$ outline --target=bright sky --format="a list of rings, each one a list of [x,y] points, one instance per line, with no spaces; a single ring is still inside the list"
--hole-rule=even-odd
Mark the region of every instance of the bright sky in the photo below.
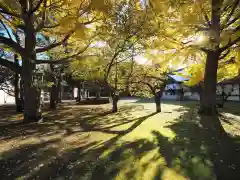
[[[138,55],[135,57],[135,61],[140,64],[148,64],[149,63],[150,65],[151,62],[147,60],[144,56],[140,55]]]

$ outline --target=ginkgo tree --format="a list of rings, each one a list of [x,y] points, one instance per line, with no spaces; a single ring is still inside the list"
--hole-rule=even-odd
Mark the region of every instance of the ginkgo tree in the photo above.
[[[156,112],[161,112],[161,99],[164,91],[167,85],[168,84],[173,83],[172,78],[170,78],[169,74],[171,73],[169,67],[161,67],[161,65],[157,64],[153,64],[151,65],[135,65],[132,76],[130,79],[130,90],[133,94],[138,95],[145,97],[153,97],[156,105]]]
[[[13,0],[4,0],[0,2],[0,11],[1,21],[5,26],[6,35],[0,36],[0,43],[3,48],[8,47],[14,52],[20,55],[22,60],[21,77],[23,79],[24,95],[24,121],[28,122],[39,119],[40,113],[39,105],[40,91],[36,89],[33,82],[36,63],[42,63],[42,61],[37,59],[39,53],[43,53],[59,46],[66,45],[70,41],[77,41],[78,39],[82,39],[85,34],[86,29],[86,25],[88,25],[99,20],[103,16],[103,12],[105,12],[110,4],[97,0],[88,1],[82,0],[79,1],[73,0],[64,1],[66,0],[21,0],[17,1]],[[17,31],[19,31],[22,39],[22,43],[18,43],[15,39],[13,32]],[[1,64],[12,68],[12,64],[6,59],[1,58]],[[49,41],[42,41],[41,35],[49,37]],[[79,55],[80,50],[72,52],[70,56]]]
[[[189,80],[185,82],[185,85],[189,86],[192,90],[193,92],[197,92],[198,93],[200,98],[200,103],[203,99],[204,82],[204,68],[205,62],[203,61],[198,61],[198,63],[196,64],[191,65],[188,67],[184,69],[185,73],[176,73],[181,76],[184,76]],[[234,78],[238,76],[239,76],[239,68],[238,63],[233,60],[234,59],[230,60],[226,57],[225,56],[226,59],[221,62],[218,68],[217,75],[217,83],[222,86],[221,88],[221,94],[222,98],[220,102],[217,102],[217,106],[222,107],[224,103],[230,95],[231,93],[234,89],[232,89],[232,91],[225,93],[224,88],[221,83],[221,82],[225,80]]]
[[[153,36],[158,29],[152,26],[152,22],[149,20],[153,17],[148,15],[147,11],[139,6],[139,1],[116,1],[112,8],[108,13],[108,17],[100,27],[98,27],[98,42],[104,42],[104,46],[100,48],[96,48],[98,55],[98,62],[101,62],[99,69],[92,68],[100,74],[95,82],[100,84],[108,89],[111,95],[112,103],[112,111],[115,112],[117,111],[117,104],[119,97],[119,93],[124,90],[126,81],[126,76],[129,76],[129,73],[123,73],[124,65],[132,59],[132,57],[140,53],[144,47],[143,45],[145,40]],[[134,46],[134,53],[131,52]],[[95,73],[91,73],[92,76]]]
[[[210,114],[216,114],[216,94],[217,72],[218,66],[227,54],[238,54],[239,50],[239,46],[240,36],[239,32],[240,16],[239,0],[227,1],[229,0],[196,0],[178,1],[174,3],[171,1],[166,1],[150,0],[146,1],[149,7],[155,12],[164,16],[166,26],[164,36],[168,41],[171,48],[176,48],[181,53],[186,54],[192,54],[201,52],[205,53],[204,82],[203,100],[201,103],[201,109],[203,113]],[[239,61],[237,55],[234,61]]]

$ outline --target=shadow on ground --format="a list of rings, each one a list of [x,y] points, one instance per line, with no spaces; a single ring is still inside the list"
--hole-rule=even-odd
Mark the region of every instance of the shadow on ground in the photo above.
[[[156,114],[149,111],[144,115],[138,117],[132,112],[140,112],[144,110],[142,106],[137,105],[135,106],[128,106],[120,108],[120,112],[113,115],[103,108],[82,107],[81,109],[71,106],[62,107],[54,112],[47,112],[44,122],[26,125],[8,125],[0,127],[0,132],[1,144],[5,143],[5,146],[0,146],[1,151],[0,170],[0,179],[89,179],[93,180],[104,179],[149,179],[178,180],[182,179],[199,180],[210,180],[214,179],[225,180],[239,180],[240,144],[239,137],[233,137],[225,133],[221,133],[216,129],[214,125],[217,119],[206,117],[198,117],[196,113],[196,108],[184,106],[175,110],[181,112],[181,116],[171,121],[165,123],[163,127],[172,131],[173,136],[167,136],[160,130],[156,127],[147,127],[151,133],[150,137],[125,140],[121,140],[122,137],[131,133],[140,125]],[[95,133],[97,137],[103,134],[108,138],[94,137]],[[156,119],[160,121],[165,119]]]
[[[187,110],[173,123],[169,123],[166,127],[171,129],[175,134],[174,138],[165,137],[160,131],[152,131],[153,140],[145,139],[141,139],[131,142],[127,142],[116,148],[110,153],[105,158],[97,167],[93,173],[94,177],[107,177],[107,179],[113,179],[117,177],[121,171],[124,171],[123,179],[138,179],[148,173],[147,171],[154,173],[144,179],[182,179],[201,180],[210,180],[214,179],[223,180],[229,179],[234,180],[239,180],[240,176],[239,172],[240,168],[240,137],[232,137],[225,133],[221,133],[213,127],[211,121],[217,121],[216,119],[205,117],[194,119],[196,111],[193,109],[180,108],[179,110]],[[149,158],[145,158],[148,154]]]

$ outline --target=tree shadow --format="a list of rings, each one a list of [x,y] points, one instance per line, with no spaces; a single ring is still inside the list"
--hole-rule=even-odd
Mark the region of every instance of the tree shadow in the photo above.
[[[220,109],[218,110],[222,113],[228,113],[238,116],[240,116],[240,113],[239,108],[240,102],[233,102],[227,101],[222,109]]]
[[[81,155],[84,150],[94,147],[98,142],[86,143],[83,139],[81,140],[82,144],[80,147],[75,148],[68,151],[59,151],[59,146],[61,146],[61,139],[55,139],[49,141],[26,145],[15,148],[13,148],[9,151],[2,153],[0,163],[0,171],[1,169],[0,179],[53,179],[61,175],[66,179],[71,176],[72,170],[71,170],[74,165],[74,172],[76,176],[73,176],[76,178],[78,174],[83,175],[85,170],[83,164],[80,164],[80,162],[85,162]],[[64,176],[62,175],[64,171]]]
[[[4,149],[0,148],[1,152],[0,167],[1,174],[0,179],[87,179],[91,180],[106,179],[166,179],[177,180],[182,179],[177,174],[181,175],[184,179],[201,180],[224,179],[239,180],[240,144],[240,139],[237,137],[232,137],[228,134],[217,131],[214,123],[217,119],[206,117],[199,117],[196,112],[196,108],[192,106],[182,106],[175,110],[182,115],[173,121],[166,123],[164,127],[172,131],[174,136],[167,136],[160,130],[152,130],[150,137],[125,141],[122,137],[132,132],[150,117],[157,113],[149,113],[136,118],[136,114],[132,115],[132,111],[141,112],[141,106],[130,107],[130,106],[122,108],[117,114],[111,114],[108,110],[101,108],[96,108],[84,107],[80,109],[71,106],[67,106],[48,114],[46,119],[41,123],[10,127],[8,126],[1,130],[2,143],[9,140],[9,145]],[[99,132],[111,137],[107,139],[101,139],[93,140],[89,138],[89,134]],[[11,145],[19,141],[22,143],[15,146]],[[175,174],[171,176],[166,176],[166,172]],[[68,140],[74,136],[74,139]]]
[[[53,135],[57,133],[63,133],[67,135],[70,135],[77,132],[81,132],[95,130],[92,128],[103,129],[107,130],[111,128],[121,126],[119,125],[130,123],[135,121],[131,111],[141,110],[142,106],[136,106],[120,107],[118,113],[112,114],[107,108],[103,108],[94,106],[76,106],[70,105],[68,106],[60,106],[57,110],[51,111],[47,111],[44,118],[43,122],[38,122],[28,124],[24,124],[20,121],[13,123],[6,123],[0,127],[0,140],[8,140],[19,137],[25,136],[25,138],[32,136],[38,137],[48,135]]]
[[[93,118],[94,122],[88,121],[82,121],[80,124],[84,131],[99,131],[101,132],[113,134],[124,135],[131,132],[132,131],[144,122],[145,120],[154,115],[158,113],[151,113],[151,114],[137,118],[133,119],[117,119],[114,123],[113,125],[109,124],[102,127],[101,124],[99,128],[95,118],[94,120]],[[125,124],[128,124],[131,123],[133,124],[128,128],[123,130],[111,130],[111,128],[118,127]]]
[[[0,179],[59,179],[91,179],[93,173],[91,168],[95,168],[100,162],[99,156],[105,151],[115,145],[116,141],[123,136],[131,132],[145,120],[156,113],[149,114],[138,118],[133,118],[130,112],[139,107],[123,108],[118,114],[118,118],[114,118],[108,111],[101,109],[94,109],[94,114],[89,114],[92,109],[86,108],[82,109],[81,114],[77,113],[78,109],[67,107],[65,107],[63,111],[57,111],[53,114],[49,114],[49,119],[41,123],[36,123],[32,124],[8,126],[2,127],[1,136],[2,140],[11,142],[20,141],[21,143],[11,147],[1,147],[0,170],[1,172]],[[114,137],[106,141],[99,140],[95,141],[89,140],[89,133],[94,131],[99,131],[103,133],[111,133]],[[129,122],[133,123],[124,130],[116,131],[110,129],[116,127]],[[68,139],[78,132],[77,139],[72,142],[70,149],[63,138]],[[104,121],[105,126],[97,124],[99,120]],[[92,128],[90,124],[96,124]],[[73,131],[74,128],[78,128],[77,131]],[[61,120],[57,118],[61,116]]]
[[[0,108],[0,126],[3,125],[14,124],[18,124],[22,122],[21,120],[19,123],[19,119],[17,117],[22,115],[22,113],[16,113],[16,109],[14,105],[10,105],[11,104],[7,105],[1,105]]]
[[[188,111],[183,113],[175,122],[168,125],[167,128],[169,128],[176,134],[173,139],[165,137],[159,131],[153,131],[152,133],[155,137],[159,148],[159,152],[164,158],[169,168],[173,168],[180,173],[194,180],[213,179],[225,180],[226,179],[236,180],[240,179],[239,169],[240,171],[240,148],[239,137],[232,137],[223,130],[218,117],[205,117],[207,116],[198,117],[196,110]]]
[[[160,101],[164,104],[178,105],[183,106],[189,106],[187,107],[198,104],[200,103],[197,101],[187,101],[185,100],[183,101],[163,99]],[[154,103],[154,99],[152,98],[142,98],[140,99],[139,99],[133,103],[139,104],[146,103]]]

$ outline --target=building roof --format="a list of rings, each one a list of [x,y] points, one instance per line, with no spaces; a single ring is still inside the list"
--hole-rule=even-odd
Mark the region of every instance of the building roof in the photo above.
[[[182,82],[187,80],[189,79],[178,75],[168,75],[177,82]]]

